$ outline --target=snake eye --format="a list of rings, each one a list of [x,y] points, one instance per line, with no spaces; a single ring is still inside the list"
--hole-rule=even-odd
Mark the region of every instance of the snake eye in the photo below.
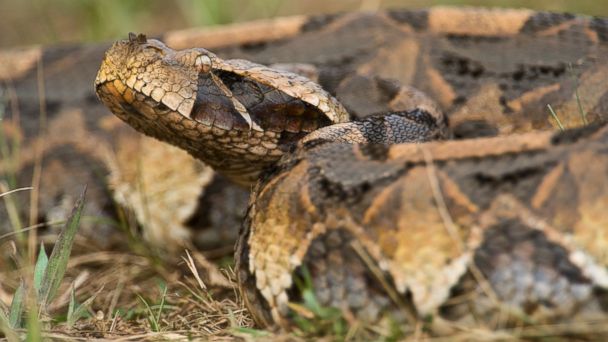
[[[199,55],[195,60],[195,64],[199,69],[201,72],[206,73],[210,71],[212,67],[212,62],[210,57],[206,55]]]

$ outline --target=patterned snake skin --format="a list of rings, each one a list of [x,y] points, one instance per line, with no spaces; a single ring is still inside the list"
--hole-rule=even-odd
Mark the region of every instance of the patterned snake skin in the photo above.
[[[238,276],[249,307],[261,325],[289,325],[291,314],[287,302],[300,300],[292,278],[305,264],[311,274],[317,298],[324,305],[335,306],[365,321],[383,320],[387,315],[402,321],[429,317],[472,325],[490,321],[513,325],[512,315],[527,322],[564,321],[604,318],[606,280],[605,229],[607,224],[606,129],[602,125],[560,135],[540,131],[557,126],[546,109],[549,103],[568,128],[602,121],[608,107],[606,58],[608,27],[606,19],[520,10],[438,8],[418,11],[395,11],[287,19],[204,35],[166,35],[162,40],[175,49],[196,46],[212,47],[219,57],[204,50],[171,50],[153,40],[135,36],[123,44],[149,44],[180,65],[198,65],[198,74],[184,68],[181,73],[158,71],[166,80],[178,76],[182,89],[191,89],[179,101],[165,94],[181,92],[179,88],[153,93],[163,81],[146,74],[164,69],[141,64],[131,73],[143,76],[138,87],[121,68],[125,61],[106,57],[105,86],[97,85],[100,95],[120,117],[134,110],[125,105],[125,93],[132,93],[138,117],[125,119],[139,129],[155,120],[152,135],[175,144],[202,159],[242,184],[249,184],[265,166],[285,155],[254,189],[237,252]],[[448,117],[450,134],[456,141],[418,145],[356,146],[326,142],[357,132],[378,113],[395,111],[395,103],[420,96],[409,84],[426,93]],[[240,191],[224,182],[216,186],[215,175],[197,176],[204,167],[185,160],[168,163],[174,152],[167,152],[141,170],[192,169],[183,188],[203,187],[216,197],[199,196],[195,192],[171,204],[190,206],[180,217],[196,222],[191,211],[216,207],[200,217],[206,222],[227,204],[240,205],[229,192]],[[108,136],[130,137],[119,123],[108,118],[95,103],[88,89],[72,103],[93,108],[85,116],[67,113],[69,102],[50,109],[50,131],[64,132],[67,125],[84,116],[79,132],[92,132],[104,142]],[[229,58],[243,58],[260,63],[306,63],[315,65],[317,80],[325,90],[292,74]],[[81,136],[56,137],[54,147],[81,152],[90,160],[101,160]],[[304,134],[333,122],[345,122],[345,112],[362,121],[355,130],[351,124],[338,133],[333,129],[305,143],[300,140]],[[129,186],[124,177],[130,156],[141,155],[138,145],[110,166],[114,175],[121,173],[112,189]],[[26,67],[14,67],[0,75],[13,81],[19,93],[31,85]],[[53,72],[69,62],[75,51],[56,51],[57,56],[45,55]],[[251,110],[251,83],[263,91],[263,111]],[[279,122],[281,115],[265,115],[267,108],[286,108],[297,124]],[[182,117],[210,120],[210,107],[214,123],[191,131]],[[242,155],[256,155],[250,146],[263,146],[263,139],[271,147],[240,166]],[[24,129],[28,147],[38,123],[32,119]],[[193,143],[197,136],[211,144],[232,144],[231,150]],[[428,107],[424,110],[442,132],[442,120]],[[88,50],[99,61],[103,47],[78,50],[83,57]],[[47,92],[47,102],[61,98],[58,87]],[[228,107],[233,123],[218,122],[228,116],[215,115]],[[158,185],[171,171],[163,171],[149,182]],[[247,133],[260,140],[239,148]],[[298,141],[302,144],[296,151],[278,148]],[[193,114],[198,100],[212,105]],[[218,164],[223,154],[235,172]],[[165,111],[168,121],[159,121],[158,110]],[[20,52],[24,62],[34,52]],[[150,140],[141,145],[161,149]],[[435,107],[432,103],[420,100],[417,105]],[[74,170],[57,163],[55,169]],[[389,137],[386,128],[376,136]],[[275,134],[261,134],[272,126]],[[223,101],[227,89],[234,95]],[[181,132],[196,132],[192,138]],[[10,122],[2,127],[11,132]],[[18,167],[27,170],[27,161]],[[59,155],[74,156],[70,151]]]
[[[608,141],[608,126],[596,126],[566,135],[548,132],[420,145],[364,146],[329,143],[312,144],[281,160],[277,168],[257,186],[250,202],[248,218],[237,249],[239,279],[250,307],[262,325],[286,324],[290,314],[288,302],[299,299],[292,277],[304,266],[310,273],[317,298],[322,305],[338,307],[361,319],[373,322],[389,315],[393,320],[432,317],[435,324],[444,320],[469,326],[499,323],[498,327],[524,323],[591,321],[606,318],[608,277],[605,241],[608,224],[608,158],[605,152]]]
[[[130,34],[129,39],[115,43],[106,53],[95,82],[96,91],[101,101],[119,117],[142,133],[178,146],[237,183],[248,185],[258,180],[260,172],[276,163],[281,155],[298,139],[311,132],[303,141],[328,140],[355,143],[378,143],[391,144],[415,141],[424,141],[445,135],[444,131],[447,127],[443,114],[436,110],[437,106],[414,89],[401,89],[395,85],[394,92],[407,98],[402,101],[395,99],[394,112],[368,117],[356,123],[347,122],[349,115],[340,103],[317,84],[298,74],[270,68],[244,60],[222,60],[212,53],[201,48],[174,51],[158,40],[149,40],[143,35]],[[400,104],[411,102],[413,97],[419,98],[433,110],[429,111],[419,108],[416,102],[402,108]],[[322,128],[332,123],[340,124]]]

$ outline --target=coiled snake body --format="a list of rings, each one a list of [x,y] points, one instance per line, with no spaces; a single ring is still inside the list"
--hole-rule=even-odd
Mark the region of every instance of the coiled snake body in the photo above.
[[[605,317],[607,277],[604,247],[608,217],[606,141],[608,129],[598,124],[557,136],[547,131],[471,140],[410,144],[456,135],[476,126],[484,135],[530,131],[548,125],[548,118],[539,119],[537,108],[549,101],[566,109],[579,98],[578,89],[589,89],[595,105],[583,115],[585,121],[600,121],[606,109],[605,72],[605,21],[522,11],[458,10],[440,8],[425,12],[391,13],[391,25],[402,24],[404,33],[426,29],[449,40],[461,41],[460,55],[442,55],[445,76],[433,70],[420,70],[426,86],[444,90],[436,105],[423,93],[381,77],[365,74],[333,89],[337,93],[356,86],[387,93],[385,112],[351,122],[343,105],[317,84],[290,71],[241,60],[224,60],[204,49],[172,50],[159,41],[138,34],[116,43],[107,51],[95,83],[97,95],[113,113],[141,132],[180,147],[234,181],[248,186],[261,178],[254,189],[236,253],[238,276],[247,304],[261,325],[289,324],[289,302],[299,299],[293,276],[309,270],[316,296],[322,304],[337,307],[366,322],[376,322],[389,316],[402,321],[428,317],[472,324],[491,321],[512,322],[516,316],[527,322],[587,320]],[[502,42],[528,56],[527,62],[512,66],[505,55],[490,56],[482,63],[469,59],[465,35],[474,36],[480,46]],[[558,62],[544,49],[534,49],[534,41],[553,47],[561,37],[571,37],[572,46],[586,39],[586,51],[565,51]],[[478,97],[459,98],[459,89],[449,84],[451,73],[460,74],[461,89],[480,83]],[[440,107],[457,106],[449,113],[451,133]],[[567,76],[573,64],[583,76]],[[517,84],[527,78],[529,92]],[[471,112],[471,108],[484,109],[489,112]],[[499,81],[484,84],[484,77]],[[390,61],[390,50],[383,58]]]

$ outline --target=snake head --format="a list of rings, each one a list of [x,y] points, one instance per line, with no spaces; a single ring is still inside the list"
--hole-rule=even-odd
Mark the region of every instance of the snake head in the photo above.
[[[140,94],[147,99],[155,102],[185,116],[189,116],[196,98],[198,78],[200,74],[208,73],[212,69],[213,61],[218,58],[212,53],[204,49],[173,50],[157,39],[149,39],[143,34],[130,33],[127,39],[115,42],[105,55],[95,81],[96,91],[102,102],[116,102],[116,98],[121,99],[123,104],[131,105]],[[129,118],[122,116],[125,120],[129,123]]]
[[[321,126],[325,126],[334,121],[343,123],[348,116],[344,108],[317,84],[302,76],[285,71],[278,70],[244,60],[223,60],[207,50],[200,48],[173,50],[160,41],[148,38],[142,34],[129,34],[128,39],[115,42],[105,55],[95,81],[96,92],[101,101],[118,117],[142,133],[178,146],[238,182],[244,184],[251,184],[262,169],[275,162],[294,141]]]

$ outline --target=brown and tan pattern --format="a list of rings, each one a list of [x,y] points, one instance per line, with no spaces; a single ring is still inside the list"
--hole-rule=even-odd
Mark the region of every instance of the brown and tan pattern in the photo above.
[[[283,159],[274,174],[258,184],[250,204],[248,217],[237,249],[238,275],[250,307],[262,325],[287,324],[289,313],[288,302],[298,298],[292,275],[305,266],[310,272],[315,292],[322,305],[338,307],[364,320],[377,321],[390,315],[399,321],[407,320],[408,308],[414,308],[417,319],[432,316],[435,323],[445,320],[470,326],[499,322],[501,327],[520,322],[567,322],[605,318],[606,291],[608,287],[607,257],[602,247],[608,228],[608,189],[607,126],[594,126],[565,134],[532,133],[516,136],[476,139],[476,148],[465,148],[470,141],[390,146],[363,146],[327,143],[306,147]],[[397,294],[396,299],[383,285],[383,281]]]
[[[348,121],[348,115],[340,103],[317,84],[297,74],[273,69],[244,60],[223,60],[207,50],[198,48],[174,51],[158,40],[149,40],[143,35],[131,34],[128,40],[117,42],[107,51],[95,81],[96,91],[102,101],[114,113],[134,128],[148,135],[180,147],[236,182],[245,185],[252,184],[258,179],[260,171],[277,161],[286,149],[286,145],[300,137],[332,122],[338,123]]]
[[[571,15],[523,11],[505,12],[511,18],[512,28],[502,28],[493,37],[477,35],[472,19],[453,25],[454,18],[497,18],[504,12],[473,9],[432,8],[418,11],[396,10],[373,14],[365,13],[310,17],[296,17],[243,24],[211,30],[192,30],[168,33],[162,38],[170,46],[178,49],[200,46],[211,48],[222,58],[242,58],[261,63],[308,63],[317,66],[320,84],[342,102],[350,113],[358,117],[387,110],[394,95],[382,80],[392,78],[404,85],[412,85],[429,94],[449,117],[452,133],[458,138],[491,135],[551,127],[555,125],[548,115],[546,104],[551,104],[566,124],[576,126],[580,121],[575,89],[590,120],[598,118],[607,106],[602,73],[605,58],[606,24],[602,19],[584,18]],[[65,215],[62,203],[68,202],[83,184],[88,183],[91,194],[85,215],[103,219],[104,224],[85,224],[83,231],[101,244],[112,243],[116,206],[110,199],[106,178],[109,168],[104,157],[94,150],[119,151],[125,144],[138,145],[139,137],[119,123],[98,101],[91,86],[107,44],[18,49],[0,52],[0,81],[3,119],[2,130],[8,142],[20,146],[17,158],[2,157],[0,170],[11,187],[31,186],[37,146],[42,146],[39,215],[34,221],[42,222]],[[210,182],[214,200],[201,195],[196,215],[182,229],[221,226],[220,232],[232,229],[234,235],[247,193],[221,179]],[[73,121],[82,123],[58,134],[47,127],[69,125]],[[29,201],[25,192],[18,196],[19,207],[28,213]],[[41,97],[47,118],[41,121]],[[159,167],[175,168],[170,163],[158,162]],[[40,122],[46,122],[47,129],[39,130]],[[221,217],[229,217],[231,223],[225,225]],[[0,216],[6,215],[4,206],[0,206]],[[135,141],[117,145],[116,141]],[[209,229],[199,231],[216,235]]]
[[[525,133],[556,127],[546,107],[549,103],[568,127],[581,126],[582,121],[602,121],[608,111],[606,74],[608,20],[525,10],[436,8],[416,11],[394,10],[383,12],[285,18],[206,31],[173,32],[159,38],[174,50],[203,46],[214,50],[217,61],[244,59],[263,64],[294,63],[315,65],[320,85],[356,119],[392,110],[412,85],[428,95],[448,117],[450,134],[458,140],[439,144],[357,148],[336,144],[310,144],[283,160],[277,174],[259,185],[248,212],[247,229],[239,247],[240,273],[251,309],[263,324],[286,323],[285,301],[297,300],[290,275],[302,264],[309,264],[320,301],[346,309],[366,320],[376,320],[384,311],[403,316],[405,303],[420,317],[428,312],[449,321],[466,321],[496,318],[496,302],[534,319],[558,321],[604,314],[605,270],[605,160],[605,129],[582,134],[577,143],[572,135],[551,140],[551,133]],[[133,208],[140,221],[148,220],[146,237],[170,250],[190,239],[207,248],[232,243],[246,203],[247,191],[230,183],[183,154],[173,161],[174,150],[163,151],[148,139],[144,140],[113,116],[98,102],[91,85],[108,44],[11,50],[0,53],[0,95],[2,136],[11,148],[3,150],[0,172],[11,188],[31,185],[36,164],[41,166],[39,209],[34,222],[51,221],[65,216],[64,209],[85,182],[90,185],[86,216],[105,219],[85,221],[83,231],[100,243],[111,244],[118,208],[110,193]],[[242,74],[254,66],[247,61],[224,67],[246,79],[264,73]],[[289,226],[289,235],[277,245],[277,236],[287,231],[277,229],[268,234],[258,233],[278,223]],[[392,290],[379,285],[369,269],[379,269]],[[21,208],[28,210],[29,198],[14,196]],[[183,103],[167,98],[167,108],[178,110]],[[484,279],[494,287],[479,289],[479,279]],[[241,111],[243,129],[253,128]],[[161,207],[167,207],[167,216],[154,209]],[[0,217],[6,217],[5,207],[0,206]],[[184,169],[182,179],[172,173]],[[4,154],[18,149],[18,156]]]
[[[503,325],[513,324],[517,316],[531,322],[590,320],[603,317],[608,274],[603,256],[594,237],[603,236],[608,216],[599,212],[608,205],[604,190],[607,161],[600,156],[608,135],[606,127],[594,126],[560,136],[535,132],[499,137],[417,145],[401,143],[445,137],[445,120],[438,105],[417,90],[369,73],[365,62],[355,76],[344,78],[334,87],[335,94],[366,88],[365,98],[359,94],[353,101],[369,102],[355,107],[352,116],[357,119],[357,109],[379,104],[382,114],[370,115],[350,123],[340,103],[314,83],[289,72],[277,70],[241,60],[224,60],[204,49],[171,50],[159,41],[133,35],[108,49],[96,81],[98,95],[115,114],[141,132],[179,146],[233,180],[247,184],[285,155],[254,189],[236,255],[239,280],[250,308],[261,325],[289,325],[289,302],[300,299],[293,278],[304,266],[311,274],[314,291],[321,304],[340,308],[363,321],[374,322],[390,317],[402,322],[426,318],[471,324],[501,320]],[[584,120],[594,120],[603,113],[584,112],[581,91],[595,104],[602,99],[601,64],[576,75],[575,68],[595,60],[595,52],[556,64],[537,53],[531,66],[520,60],[513,71],[507,71],[510,61],[497,51],[482,63],[470,57],[444,55],[438,69],[426,74],[431,83],[416,86],[444,89],[440,101],[450,100],[453,134],[462,137],[462,126],[477,125],[490,131],[471,134],[500,134],[529,131],[548,125],[535,123],[529,107],[570,86],[574,95],[551,104],[573,111],[572,99]],[[534,21],[539,14],[529,11],[466,10],[437,8],[427,12],[392,14],[392,25],[426,19],[426,33],[461,42],[460,54],[470,55],[470,38],[475,41],[480,52],[498,41],[510,41],[511,47],[520,49],[527,43],[551,45],[551,37],[582,31],[596,51],[605,48],[590,31],[592,20],[547,14]],[[548,195],[565,189],[569,185],[578,205],[572,206],[572,198]],[[340,26],[351,20],[369,21],[382,16],[341,17]],[[477,93],[467,95],[463,104],[458,93],[477,87]],[[601,165],[581,177],[591,160]],[[308,132],[295,149],[289,145]],[[449,85],[451,75],[459,87]],[[385,97],[374,104],[373,96]],[[554,27],[541,27],[547,21]]]

